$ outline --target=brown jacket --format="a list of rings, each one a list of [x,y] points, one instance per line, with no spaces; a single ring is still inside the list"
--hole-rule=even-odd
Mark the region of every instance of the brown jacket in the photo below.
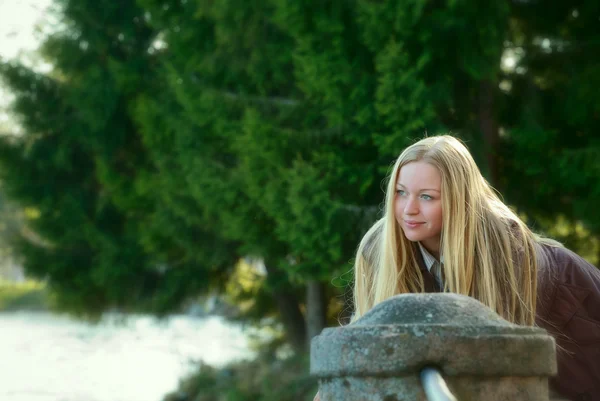
[[[547,263],[538,266],[538,294],[536,323],[555,337],[557,344],[557,353],[558,375],[550,380],[551,389],[572,401],[600,401],[600,271],[582,258],[568,249],[543,245],[542,250],[547,254]],[[425,282],[426,292],[436,292],[441,291],[435,280],[424,265],[418,247],[415,252],[417,256]]]
[[[574,401],[600,400],[600,271],[595,267],[568,249],[546,246],[542,247],[548,257],[548,266],[539,266],[538,279],[538,294],[536,323],[547,330],[556,338],[557,346],[558,375],[550,381],[551,386],[560,394]]]

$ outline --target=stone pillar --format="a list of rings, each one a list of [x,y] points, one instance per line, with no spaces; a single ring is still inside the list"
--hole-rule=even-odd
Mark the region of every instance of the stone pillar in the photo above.
[[[343,327],[326,329],[312,340],[311,353],[311,374],[319,379],[320,401],[427,401],[420,379],[422,367],[433,366],[440,370],[450,390],[459,401],[481,400],[494,401],[548,401],[548,378],[556,373],[555,341],[543,329],[516,325],[508,322],[473,298],[449,293],[405,294],[396,296],[376,306],[353,324]]]

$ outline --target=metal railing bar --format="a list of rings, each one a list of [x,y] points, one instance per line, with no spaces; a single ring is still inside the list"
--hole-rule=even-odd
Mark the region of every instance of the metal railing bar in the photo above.
[[[421,382],[425,392],[428,401],[457,401],[456,397],[451,393],[445,381],[442,376],[440,371],[432,367],[423,368],[420,373]]]

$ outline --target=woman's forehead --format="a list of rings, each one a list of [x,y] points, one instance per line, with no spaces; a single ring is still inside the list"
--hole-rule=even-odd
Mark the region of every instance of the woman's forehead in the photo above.
[[[429,163],[420,161],[418,162],[410,162],[400,168],[398,175],[396,184],[408,187],[423,189],[432,189],[439,190],[441,186],[441,175],[437,168]]]

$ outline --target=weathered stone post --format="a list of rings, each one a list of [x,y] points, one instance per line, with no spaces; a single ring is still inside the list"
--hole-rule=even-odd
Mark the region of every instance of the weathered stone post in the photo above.
[[[555,341],[542,329],[511,324],[473,298],[449,293],[434,294],[405,294],[396,296],[378,305],[353,324],[343,327],[326,329],[312,340],[311,353],[311,374],[319,379],[321,401],[427,401],[420,379],[420,372],[424,367],[433,366],[440,370],[450,390],[459,401],[481,400],[492,401],[545,401],[549,399],[548,378],[556,373]]]

